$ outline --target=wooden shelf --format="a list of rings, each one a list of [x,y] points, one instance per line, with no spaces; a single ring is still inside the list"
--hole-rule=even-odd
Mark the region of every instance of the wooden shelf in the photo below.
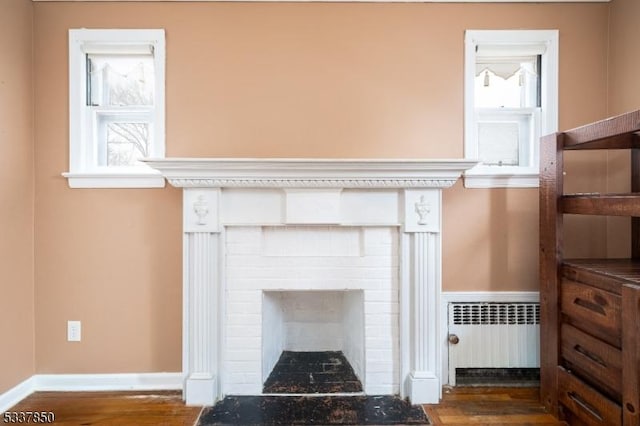
[[[591,194],[569,194],[562,196],[561,207],[563,213],[572,214],[599,215],[618,216],[629,216],[640,217],[640,193],[610,194],[604,194],[595,193]]]
[[[562,264],[562,275],[569,276],[577,281],[588,281],[592,282],[605,281],[614,281],[620,284],[640,284],[640,259],[565,259]],[[585,275],[590,275],[589,279],[584,279]]]

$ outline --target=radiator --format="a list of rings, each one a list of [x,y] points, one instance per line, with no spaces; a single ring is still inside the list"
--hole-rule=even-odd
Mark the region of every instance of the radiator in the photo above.
[[[449,384],[455,385],[455,368],[539,368],[539,332],[540,312],[538,303],[484,303],[452,303],[448,304],[449,354]]]

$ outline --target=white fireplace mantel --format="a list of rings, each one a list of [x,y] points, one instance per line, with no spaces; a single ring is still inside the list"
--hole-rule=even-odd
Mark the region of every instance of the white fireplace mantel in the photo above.
[[[477,161],[463,160],[374,159],[322,159],[288,158],[284,159],[272,158],[251,159],[243,158],[169,158],[144,160],[149,166],[160,171],[165,178],[175,187],[235,187],[258,188],[270,187],[327,188],[421,188],[432,187],[443,188],[452,186],[464,171],[474,166]]]
[[[225,253],[225,228],[235,226],[307,226],[320,225],[366,227],[400,227],[399,253],[399,370],[400,395],[409,397],[413,403],[434,403],[440,399],[442,378],[441,347],[445,340],[439,334],[441,279],[441,257],[442,189],[452,186],[465,171],[477,163],[469,160],[371,159],[296,159],[168,158],[144,160],[148,165],[157,170],[174,186],[183,188],[183,349],[184,397],[188,405],[211,405],[224,396],[223,346],[227,333],[225,323],[227,279],[224,265]]]

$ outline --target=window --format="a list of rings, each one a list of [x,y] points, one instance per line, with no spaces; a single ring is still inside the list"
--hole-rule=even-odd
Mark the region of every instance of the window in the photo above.
[[[465,36],[465,159],[480,159],[480,164],[465,173],[465,186],[475,188],[508,187],[537,187],[539,183],[539,140],[541,136],[557,131],[558,89],[558,30],[467,30]]]
[[[70,187],[93,188],[164,187],[164,179],[155,171],[138,160],[147,157],[164,157],[164,75],[165,57],[164,30],[115,30],[71,29],[69,34],[70,136],[70,171],[62,175],[68,178]]]

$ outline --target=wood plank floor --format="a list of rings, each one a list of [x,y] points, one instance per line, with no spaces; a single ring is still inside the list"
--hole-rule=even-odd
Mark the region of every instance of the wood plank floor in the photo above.
[[[55,416],[54,425],[99,425],[122,426],[133,425],[194,426],[202,409],[198,407],[186,407],[182,400],[180,392],[156,392],[37,392],[31,395],[10,410],[14,412],[35,411],[41,411],[53,412]]]
[[[185,407],[179,392],[36,392],[14,407],[9,411],[52,411],[55,415],[55,425],[111,425],[115,426],[140,425],[191,426],[196,423],[201,411],[200,407]],[[538,388],[488,388],[461,387],[444,389],[442,403],[435,405],[425,405],[425,411],[435,425],[461,426],[466,425],[516,425],[520,426],[535,425],[566,425],[545,412],[538,400]]]
[[[511,425],[515,426],[542,425],[567,425],[551,415],[546,413],[538,399],[539,389],[535,387],[457,387],[453,388],[445,387],[443,391],[443,397],[440,403],[436,405],[425,405],[425,410],[434,425],[461,426],[466,425]]]

